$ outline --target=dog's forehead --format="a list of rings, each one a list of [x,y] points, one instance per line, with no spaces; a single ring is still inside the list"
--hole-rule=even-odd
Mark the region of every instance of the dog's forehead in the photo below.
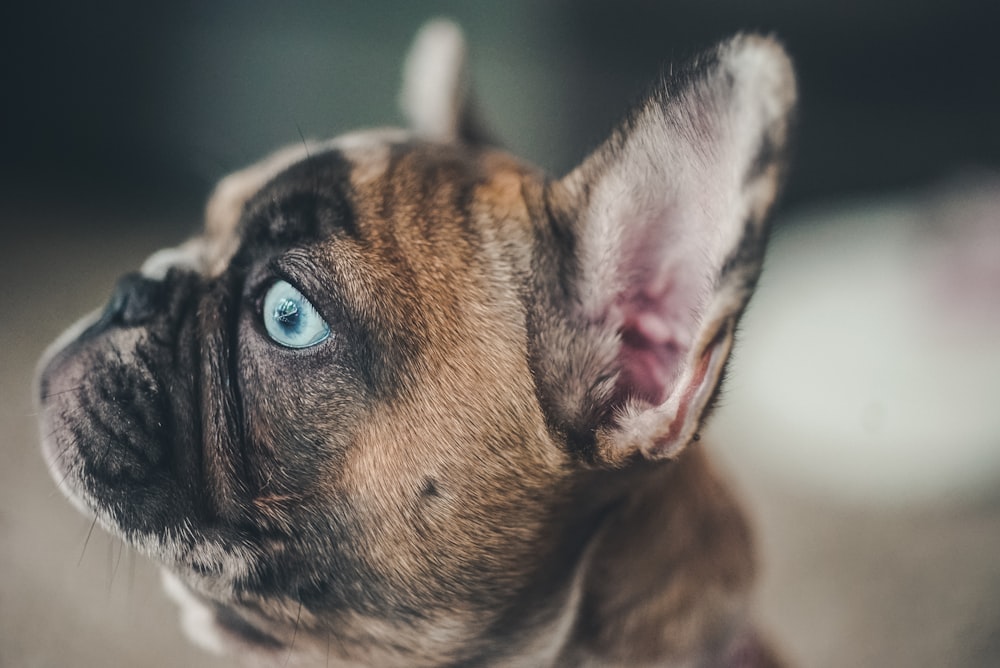
[[[351,133],[325,142],[305,141],[279,149],[256,163],[226,176],[216,186],[206,206],[204,234],[198,241],[204,245],[201,251],[205,273],[215,276],[222,272],[235,252],[239,242],[239,226],[247,203],[281,172],[313,155],[336,150],[357,166],[355,172],[359,178],[373,178],[383,173],[391,144],[409,141],[410,133],[401,129],[385,128]]]
[[[253,165],[227,176],[217,185],[207,206],[204,233],[199,239],[203,270],[211,277],[222,273],[248,233],[248,225],[266,225],[260,213],[251,224],[253,205],[274,204],[297,188],[301,191],[308,188],[347,200],[364,201],[369,210],[374,198],[406,208],[410,202],[432,199],[443,189],[467,188],[461,195],[470,215],[527,220],[528,214],[525,204],[524,184],[534,176],[534,170],[502,151],[462,151],[458,147],[430,144],[402,129],[384,128],[351,133],[323,142],[304,142],[281,149]],[[448,213],[432,206],[424,214],[434,216]],[[307,165],[321,169],[322,174],[311,173]],[[312,178],[312,183],[301,183],[302,178]],[[440,169],[442,162],[448,163],[448,169]]]

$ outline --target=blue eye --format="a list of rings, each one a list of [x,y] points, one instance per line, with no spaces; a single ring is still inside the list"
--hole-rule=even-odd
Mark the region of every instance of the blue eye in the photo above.
[[[265,328],[270,338],[282,346],[299,349],[311,347],[320,343],[330,336],[330,328],[313,306],[298,290],[286,281],[278,280],[268,290],[264,298],[262,316]]]

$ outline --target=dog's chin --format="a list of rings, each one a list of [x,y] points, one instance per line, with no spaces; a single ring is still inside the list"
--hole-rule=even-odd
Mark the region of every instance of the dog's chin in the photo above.
[[[180,609],[181,626],[186,636],[198,646],[215,654],[235,654],[243,656],[276,656],[284,649],[284,644],[227,609],[210,603],[193,592],[171,571],[164,569],[160,571],[162,584],[168,596]]]
[[[248,606],[222,604],[206,598],[187,585],[183,579],[165,567],[161,572],[161,582],[169,598],[178,606],[182,631],[192,643],[213,654],[239,657],[241,665],[254,666],[370,665],[350,662],[346,664],[331,656],[330,639],[329,634],[309,632],[306,628],[315,626],[316,618],[301,607],[284,610],[294,616],[282,622],[263,617],[262,610],[272,606],[283,607],[275,600],[249,595],[256,602]]]

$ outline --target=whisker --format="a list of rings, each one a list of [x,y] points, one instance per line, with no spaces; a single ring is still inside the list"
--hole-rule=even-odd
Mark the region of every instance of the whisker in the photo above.
[[[55,489],[48,494],[50,499],[58,494],[69,495],[69,488],[64,486],[68,478],[73,471],[72,467],[68,467],[61,477],[57,482]],[[60,461],[69,454],[70,445],[68,445],[55,454],[55,461]]]
[[[77,564],[78,568],[82,563],[83,558],[97,522],[97,517],[95,516],[93,521],[88,532],[82,549]]]
[[[113,566],[110,570],[110,575],[108,583],[108,592],[110,593],[120,565],[125,546],[124,540],[120,539],[117,539],[118,545],[118,553]],[[109,562],[110,560],[110,554],[113,549],[113,543],[109,543]]]
[[[41,436],[41,440],[45,441],[50,439],[54,436],[59,432],[63,430],[59,427],[55,427]]]
[[[135,574],[135,553],[131,548],[128,552],[129,563],[128,568],[127,591],[131,594],[134,588]]]
[[[55,488],[48,495],[49,499],[54,498],[60,494],[64,496],[68,495],[69,491],[68,487],[63,487],[69,475],[70,471],[67,471],[57,483]]]
[[[72,447],[76,445],[76,437],[69,439],[59,449],[55,456],[58,458],[64,457]],[[47,441],[53,437],[60,430],[56,429],[42,439]]]
[[[311,158],[310,150],[301,128],[298,122],[295,122],[295,125],[306,153],[307,158]]]
[[[56,392],[46,394],[41,397],[41,401],[46,401],[55,397],[57,397],[65,394],[77,392],[85,388],[82,384],[74,387],[63,390]]]
[[[113,540],[110,539],[105,542],[107,546],[105,564],[106,586],[106,596],[110,599],[112,590],[113,570],[113,558],[114,544]]]
[[[125,550],[126,544],[123,539],[119,539],[119,549],[113,573],[115,576],[118,570],[122,557]]]
[[[290,659],[293,653],[296,640],[299,629],[302,604],[301,598],[298,598],[298,606],[292,639],[289,647],[289,651],[285,659],[283,666],[287,666]]]

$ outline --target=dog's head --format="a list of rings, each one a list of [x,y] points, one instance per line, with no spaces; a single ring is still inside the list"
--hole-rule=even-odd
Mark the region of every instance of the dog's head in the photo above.
[[[694,436],[716,392],[737,324],[759,272],[768,210],[776,194],[794,95],[791,67],[779,46],[764,37],[740,36],[704,54],[659,83],[604,144],[566,178],[555,180],[481,141],[465,110],[460,36],[441,22],[424,30],[409,61],[404,97],[412,129],[368,131],[287,149],[223,180],[209,203],[204,233],[179,247],[159,253],[118,285],[108,306],[67,333],[45,358],[39,380],[46,460],[74,503],[166,569],[173,594],[185,603],[187,627],[211,647],[241,645],[263,655],[314,654],[353,663],[414,666],[555,650],[573,617],[575,582],[601,514],[624,494],[630,472],[676,456]]]

